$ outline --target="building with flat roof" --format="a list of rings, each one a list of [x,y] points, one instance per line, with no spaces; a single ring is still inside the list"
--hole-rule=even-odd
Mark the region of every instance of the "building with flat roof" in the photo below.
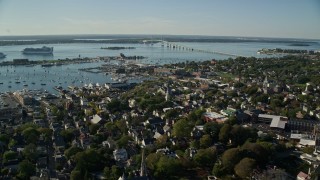
[[[287,124],[288,128],[292,131],[310,132],[312,132],[314,129],[314,127],[320,125],[320,122],[315,120],[298,119],[290,119]]]
[[[270,127],[273,128],[285,129],[286,125],[288,121],[288,118],[283,116],[279,116],[266,114],[259,114],[258,117],[258,121],[266,123],[270,123]]]
[[[16,97],[20,104],[25,105],[23,106],[32,105],[35,99],[26,91],[17,91],[13,93],[15,97]]]
[[[19,113],[20,108],[19,107],[19,103],[13,98],[8,94],[2,94],[0,97],[0,116],[1,118],[10,117],[8,116],[12,117],[12,115]]]
[[[221,114],[214,112],[207,112],[203,114],[204,120],[204,121],[209,122],[213,122],[222,123],[226,121],[227,120],[229,119],[225,116]]]

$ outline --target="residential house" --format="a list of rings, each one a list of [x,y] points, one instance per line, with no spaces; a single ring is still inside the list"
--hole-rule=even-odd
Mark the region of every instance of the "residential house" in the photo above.
[[[310,180],[311,178],[309,175],[301,171],[300,170],[299,174],[298,174],[296,179],[299,180]]]
[[[94,124],[98,124],[102,122],[102,118],[98,115],[97,114],[93,116],[90,120],[91,123]]]
[[[128,158],[128,154],[126,150],[127,149],[121,148],[123,149],[117,149],[113,151],[113,155],[115,160],[118,161],[126,161]]]

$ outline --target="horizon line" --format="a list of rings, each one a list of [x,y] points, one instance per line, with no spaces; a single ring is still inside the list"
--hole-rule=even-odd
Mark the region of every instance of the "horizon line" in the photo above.
[[[208,35],[190,34],[98,34],[89,34],[91,33],[83,34],[78,33],[80,34],[75,33],[77,34],[38,34],[30,35],[32,34],[18,35],[1,35],[0,33],[0,37],[13,37],[30,36],[28,37],[37,36],[86,36],[103,35],[122,36],[165,36],[189,36],[208,37],[226,37],[233,38],[231,37],[242,38],[257,38],[276,39],[286,39],[305,40],[313,40],[320,41],[320,37],[319,39],[315,38],[310,38],[292,37],[278,37],[260,36],[245,36],[227,35]]]

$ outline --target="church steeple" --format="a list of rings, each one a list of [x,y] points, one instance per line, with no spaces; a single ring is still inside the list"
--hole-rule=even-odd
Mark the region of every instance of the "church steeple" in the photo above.
[[[269,82],[267,76],[266,76],[263,82],[263,87],[266,88],[268,87]]]
[[[166,93],[165,100],[168,101],[170,100],[171,89],[170,88],[169,83],[167,83],[166,86]]]
[[[123,171],[123,175],[119,177],[119,179],[117,180],[126,180],[125,173]]]
[[[140,173],[140,177],[142,177],[146,176],[146,170],[145,157],[144,158],[145,154],[145,151],[143,147],[142,152],[141,166]]]

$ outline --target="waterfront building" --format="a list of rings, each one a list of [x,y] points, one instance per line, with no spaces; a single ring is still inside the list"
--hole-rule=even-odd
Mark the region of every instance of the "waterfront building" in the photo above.
[[[19,91],[13,93],[16,98],[17,98],[21,105],[27,106],[28,105],[32,105],[34,103],[35,99],[29,94],[28,93],[27,91],[22,91],[18,92]]]

